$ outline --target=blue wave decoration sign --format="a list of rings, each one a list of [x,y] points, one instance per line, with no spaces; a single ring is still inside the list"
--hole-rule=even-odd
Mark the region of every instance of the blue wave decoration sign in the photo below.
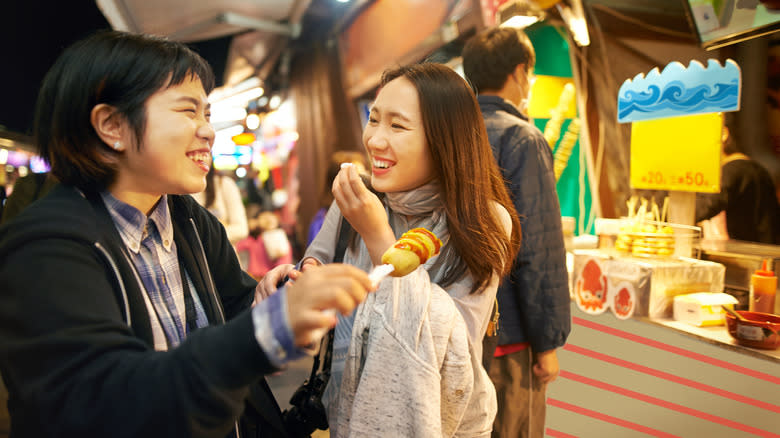
[[[690,61],[688,68],[676,61],[670,63],[660,73],[657,67],[647,74],[641,73],[632,79],[628,79],[621,85],[618,95],[618,123],[625,123],[638,121],[719,112],[738,111],[741,91],[741,73],[738,64],[729,58],[723,66],[716,59],[709,59],[706,67],[696,60]]]

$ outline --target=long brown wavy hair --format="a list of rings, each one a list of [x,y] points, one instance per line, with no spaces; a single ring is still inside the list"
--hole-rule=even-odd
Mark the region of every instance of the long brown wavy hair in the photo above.
[[[417,90],[425,135],[434,164],[434,173],[442,188],[441,196],[445,207],[451,244],[445,247],[440,257],[449,262],[441,286],[447,286],[462,278],[468,270],[475,280],[471,293],[479,291],[488,284],[494,272],[504,275],[509,272],[520,245],[521,234],[519,220],[492,152],[483,119],[475,96],[467,82],[452,69],[442,64],[424,63],[396,68],[384,72],[380,87],[401,76],[409,80]],[[491,204],[494,200],[509,212],[512,223],[511,238],[506,236],[500,219]]]

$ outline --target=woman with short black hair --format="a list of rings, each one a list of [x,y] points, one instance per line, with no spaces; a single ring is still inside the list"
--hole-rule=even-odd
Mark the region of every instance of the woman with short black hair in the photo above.
[[[275,294],[277,277],[268,276],[263,289],[241,269],[221,223],[187,195],[204,190],[215,133],[209,122],[208,94],[214,86],[212,70],[202,58],[182,44],[155,37],[114,31],[97,33],[66,49],[44,79],[36,109],[36,139],[40,152],[61,184],[0,229],[0,369],[9,392],[12,437],[30,437],[257,436],[268,437],[287,436],[277,404],[261,376],[279,370],[289,361],[307,354],[319,331],[335,324],[335,317],[320,310],[331,307],[348,314],[371,287],[366,274],[350,266],[336,265],[305,273]]]

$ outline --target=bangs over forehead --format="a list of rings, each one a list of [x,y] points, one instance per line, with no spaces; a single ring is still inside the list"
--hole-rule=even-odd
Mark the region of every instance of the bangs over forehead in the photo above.
[[[209,64],[198,54],[183,44],[154,36],[129,34],[118,32],[106,32],[103,39],[98,39],[97,46],[91,49],[97,52],[96,56],[107,56],[107,62],[101,64],[107,67],[103,76],[107,86],[125,90],[134,89],[141,92],[147,97],[157,91],[181,84],[188,79],[199,79],[207,95],[215,88],[215,77]],[[99,96],[96,103],[101,103]],[[105,99],[112,99],[109,95]]]

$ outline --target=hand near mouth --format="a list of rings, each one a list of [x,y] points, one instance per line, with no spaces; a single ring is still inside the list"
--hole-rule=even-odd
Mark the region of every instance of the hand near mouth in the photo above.
[[[364,241],[369,251],[372,261],[376,265],[380,265],[383,252],[394,243],[396,239],[390,226],[384,206],[378,197],[367,188],[353,166],[343,166],[332,184],[332,192],[342,214]]]

